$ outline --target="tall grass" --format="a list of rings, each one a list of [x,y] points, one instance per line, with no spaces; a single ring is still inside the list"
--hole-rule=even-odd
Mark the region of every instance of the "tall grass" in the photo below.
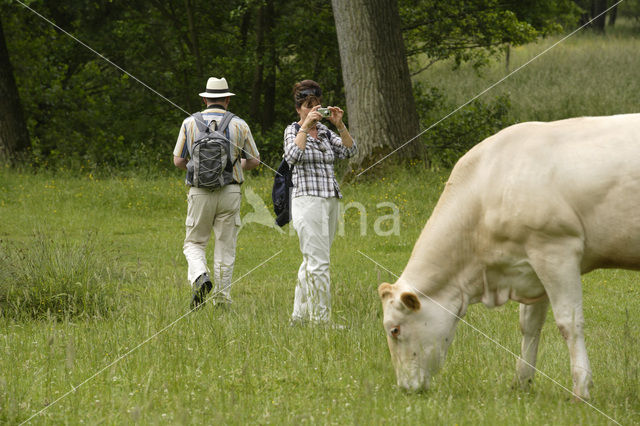
[[[523,46],[512,48],[508,68],[504,57],[497,59],[478,71],[466,65],[454,71],[452,63],[440,63],[415,77],[416,81],[443,89],[456,105],[463,104],[537,56],[541,55],[478,99],[487,102],[505,95],[510,101],[510,122],[535,121],[549,121],[572,117],[606,115],[638,112],[637,94],[640,90],[640,57],[637,53],[640,49],[640,36],[619,35],[615,31],[606,36],[598,36],[588,32],[581,32],[556,45],[563,37],[556,36]]]
[[[85,316],[105,316],[120,305],[119,294],[122,285],[130,281],[130,276],[114,261],[110,263],[109,255],[99,243],[94,235],[88,235],[81,241],[73,241],[64,236],[50,236],[38,232],[28,245],[5,241],[0,241],[0,314],[17,320],[25,316],[40,319]]]

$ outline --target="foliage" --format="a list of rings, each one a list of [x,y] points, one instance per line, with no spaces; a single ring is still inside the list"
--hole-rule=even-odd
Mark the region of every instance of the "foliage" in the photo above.
[[[471,61],[478,67],[486,63],[487,58],[499,52],[507,44],[517,46],[534,40],[538,37],[573,27],[577,21],[579,10],[571,0],[558,0],[503,2],[496,0],[463,0],[452,2],[443,2],[435,0],[400,0],[401,13],[405,28],[405,37],[408,57],[423,62],[420,56],[425,55],[428,59],[426,64],[413,73],[420,73],[434,63],[449,58],[454,58],[457,64]]]
[[[28,1],[29,6],[89,46],[91,50],[75,41],[13,0],[3,0],[0,11],[32,142],[29,165],[37,168],[109,170],[118,169],[157,171],[171,167],[171,154],[181,121],[190,113],[201,108],[200,92],[209,76],[226,76],[234,93],[230,109],[248,121],[264,160],[275,166],[281,154],[282,132],[286,125],[297,118],[291,98],[292,83],[305,78],[315,79],[323,86],[326,104],[345,105],[339,53],[330,2],[322,0],[231,0],[224,2],[197,0],[140,0],[133,2],[98,0],[74,0],[62,3],[49,0]],[[468,60],[479,66],[506,44],[518,45],[570,25],[575,13],[570,0],[546,0],[542,2],[499,2],[495,0],[458,0],[451,2],[424,0],[400,0],[407,51],[412,62],[427,54],[430,62],[452,57],[460,64]],[[98,56],[96,52],[109,59],[113,64]]]
[[[619,5],[619,14],[633,19],[636,29],[640,28],[640,0],[626,0]]]
[[[513,11],[519,20],[526,22],[532,26],[540,36],[544,37],[564,32],[575,28],[579,18],[581,10],[574,0],[523,0],[519,1],[499,2],[500,7]]]
[[[16,76],[32,139],[32,158],[34,166],[75,168],[82,164],[98,169],[106,165],[116,168],[163,168],[168,166],[181,120],[202,106],[197,93],[203,90],[208,76],[226,76],[234,94],[230,108],[249,122],[260,147],[261,134],[271,129],[261,127],[259,117],[250,118],[253,103],[258,102],[257,111],[264,108],[260,92],[255,100],[251,84],[256,78],[256,56],[259,52],[254,29],[262,1],[236,0],[228,2],[176,1],[163,2],[150,0],[136,2],[76,1],[62,5],[46,0],[35,0],[29,5],[121,68],[115,67],[15,2],[2,7],[11,57],[21,59],[15,62]],[[296,115],[289,94],[294,82],[302,78],[314,78],[323,84],[328,102],[344,104],[336,38],[329,3],[317,0],[308,2],[303,10],[288,0],[274,1],[275,6],[286,13],[278,15],[273,25],[274,45],[277,63],[275,115],[279,126]],[[216,17],[215,25],[208,24],[203,16]],[[189,22],[189,13],[196,14],[191,28]]]
[[[427,90],[422,83],[417,82],[414,87],[417,99],[417,104],[422,117],[422,128],[427,129],[421,138],[427,149],[427,155],[432,165],[438,167],[451,168],[463,154],[479,142],[511,124],[509,115],[510,99],[506,94],[486,103],[476,100],[465,107],[443,120],[441,120],[458,107],[446,98],[442,91],[434,87]]]

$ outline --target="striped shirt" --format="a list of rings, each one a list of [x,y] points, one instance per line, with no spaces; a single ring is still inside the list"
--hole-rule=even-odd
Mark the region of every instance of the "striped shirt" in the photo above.
[[[305,196],[314,196],[326,198],[334,197],[342,198],[334,172],[334,159],[350,158],[357,153],[357,147],[355,141],[350,148],[343,146],[341,138],[322,123],[317,123],[318,135],[317,139],[307,135],[305,150],[301,150],[294,141],[299,129],[295,122],[285,128],[284,137],[284,158],[291,165],[295,165],[292,175],[293,190],[292,197]]]
[[[239,157],[246,158],[259,158],[259,153],[249,127],[245,121],[236,116],[230,122],[228,128],[229,139],[232,143],[230,148],[232,163],[237,157],[238,159],[233,168],[233,178],[238,184],[243,182],[243,173]],[[185,158],[189,157],[189,151],[193,144],[197,129],[194,117],[190,116],[183,121],[173,153],[174,156]],[[209,124],[214,120],[219,123],[226,110],[217,105],[209,107],[202,112],[203,119]]]

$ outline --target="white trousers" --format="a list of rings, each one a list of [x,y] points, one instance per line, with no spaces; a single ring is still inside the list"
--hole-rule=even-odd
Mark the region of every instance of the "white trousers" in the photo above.
[[[330,250],[337,226],[339,204],[337,198],[327,198],[308,196],[292,198],[292,223],[298,235],[303,259],[299,269],[292,316],[293,321],[325,322],[330,320],[331,312],[330,273]]]
[[[240,216],[241,193],[240,185],[232,184],[215,191],[211,191],[201,188],[190,188],[188,196],[188,209],[186,221],[186,235],[183,248],[184,254],[188,263],[188,279],[191,284],[203,273],[208,272],[215,285],[214,290],[217,298],[230,299],[230,288],[235,260],[236,244],[238,231],[241,223]],[[212,275],[207,265],[206,254],[206,249],[212,230],[215,236],[213,271]]]

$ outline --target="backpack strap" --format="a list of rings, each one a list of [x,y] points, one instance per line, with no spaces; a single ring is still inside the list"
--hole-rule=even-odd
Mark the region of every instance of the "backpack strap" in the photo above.
[[[199,132],[204,133],[210,131],[210,128],[205,121],[201,112],[197,112],[191,115],[193,116],[197,127],[197,128]]]
[[[301,127],[301,126],[298,122],[294,122],[293,124],[296,131],[296,133],[300,131]],[[289,174],[292,175],[294,167],[294,165],[289,165]],[[284,155],[283,156],[284,158]]]
[[[200,133],[205,133],[210,132],[210,128],[207,124],[202,115],[199,111],[195,113],[190,116],[193,117],[196,125],[197,131]],[[191,148],[192,150],[191,145],[187,144],[188,151],[190,156],[192,155]],[[196,140],[198,136],[199,135],[196,135]]]
[[[298,122],[294,122],[294,127],[296,130],[296,132],[299,132],[301,128],[301,126]],[[290,173],[294,172],[293,171],[294,165],[290,165]]]
[[[226,138],[231,142],[227,129],[231,121],[235,116],[232,112],[226,111],[216,129],[219,132],[225,135]],[[237,162],[241,155],[240,153],[234,160],[232,163],[229,159],[227,166],[225,168],[229,173],[233,168]],[[229,145],[228,154],[228,158],[230,158],[231,147]]]
[[[226,111],[217,127],[217,129],[220,133],[224,133],[230,123],[230,122],[235,115],[232,113],[228,111]]]

